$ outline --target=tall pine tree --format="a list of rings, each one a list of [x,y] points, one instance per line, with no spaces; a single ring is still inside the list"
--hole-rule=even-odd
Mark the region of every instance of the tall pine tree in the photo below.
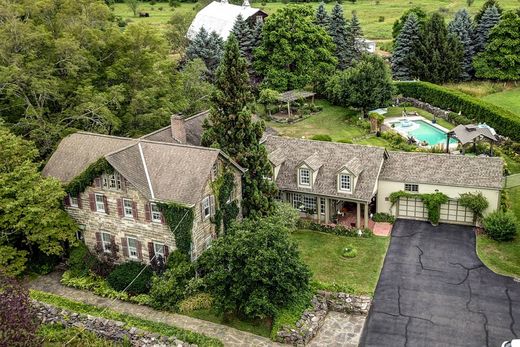
[[[329,21],[328,30],[329,34],[332,38],[336,46],[335,50],[335,54],[338,60],[338,67],[342,70],[349,66],[351,59],[349,59],[349,51],[347,43],[347,24],[344,17],[342,6],[338,3],[336,3],[331,13]]]
[[[499,4],[497,0],[486,0],[485,2],[479,11],[475,16],[474,21],[475,23],[479,23],[481,20],[484,14],[489,7],[496,7],[497,10],[500,16],[502,14],[503,10]]]
[[[203,145],[219,148],[230,156],[239,164],[247,170],[244,176],[243,196],[242,205],[246,214],[252,217],[257,217],[265,215],[271,212],[273,208],[273,200],[276,189],[273,183],[265,178],[271,176],[271,168],[267,158],[267,153],[265,147],[260,142],[265,126],[263,122],[252,122],[252,114],[248,107],[252,99],[246,61],[240,55],[238,42],[234,35],[230,35],[225,46],[224,55],[216,73],[216,91],[212,97],[213,107],[209,117],[204,124],[204,131],[202,141]]]
[[[426,22],[424,26],[421,30],[420,37],[417,48],[417,56],[415,68],[420,79],[435,83],[441,83],[458,80],[461,74],[461,62],[464,54],[463,47],[457,37],[448,33],[443,17],[438,13],[434,13]]]
[[[360,60],[362,55],[366,50],[366,46],[364,41],[363,34],[359,20],[355,12],[353,12],[352,17],[349,24],[347,28],[347,58],[349,65],[353,65],[355,62]]]
[[[463,58],[461,62],[461,73],[460,78],[463,80],[468,80],[472,78],[473,72],[472,62],[474,53],[474,48],[473,37],[474,37],[472,20],[468,12],[464,9],[460,9],[455,15],[454,19],[449,23],[448,28],[450,34],[457,36],[463,46],[464,52]]]
[[[476,76],[482,78],[486,78],[502,80],[520,80],[520,16],[512,10],[503,14],[501,20],[492,30],[489,36],[489,40],[484,52],[478,54],[474,61],[474,66],[476,70]]]
[[[318,7],[316,14],[316,23],[326,29],[329,23],[330,18],[329,17],[325,8],[325,3],[321,2]]]
[[[186,51],[186,56],[188,60],[192,60],[199,58],[203,60],[211,76],[212,77],[219,64],[222,55],[223,41],[221,37],[213,31],[214,32],[208,33],[202,26],[201,28],[194,38],[189,44]]]
[[[497,25],[500,20],[500,14],[496,6],[489,6],[485,11],[477,25],[475,32],[474,38],[475,46],[475,54],[484,51],[486,46],[491,29]]]
[[[240,13],[237,17],[233,27],[231,31],[235,36],[238,41],[241,55],[243,57],[249,62],[251,62],[253,46],[254,42],[254,34],[249,25],[247,21],[244,20]]]
[[[419,40],[420,30],[419,20],[416,14],[412,12],[409,15],[399,33],[394,44],[394,48],[391,60],[392,71],[394,79],[401,80],[409,80],[414,79],[417,75],[413,68],[416,57],[416,49]]]

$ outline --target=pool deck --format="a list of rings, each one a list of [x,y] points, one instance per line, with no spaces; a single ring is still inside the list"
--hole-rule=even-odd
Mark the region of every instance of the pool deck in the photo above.
[[[412,121],[422,121],[435,128],[445,133],[449,133],[447,132],[451,131],[421,116],[400,116],[398,117],[394,117],[386,118],[383,124],[385,125],[402,136],[407,139],[409,138],[409,134],[406,132],[399,129],[393,128],[391,124],[396,122],[405,120]],[[458,143],[450,143],[449,150],[454,150],[458,148]],[[431,148],[431,145],[426,146],[418,145],[418,146],[426,148]],[[445,144],[440,144],[444,147],[445,147]]]

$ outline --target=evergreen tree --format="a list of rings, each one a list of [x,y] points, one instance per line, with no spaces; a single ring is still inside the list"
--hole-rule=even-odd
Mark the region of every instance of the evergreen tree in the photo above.
[[[330,20],[329,18],[328,32],[336,46],[335,50],[335,54],[338,60],[338,65],[339,69],[344,69],[348,66],[350,62],[349,55],[349,50],[347,44],[347,25],[344,17],[343,12],[342,6],[338,3],[336,3],[331,13]]]
[[[261,39],[262,39],[263,21],[257,21],[255,25],[252,31],[253,31],[253,37],[252,44],[253,50],[260,45]]]
[[[416,73],[413,68],[416,57],[416,52],[415,50],[418,44],[420,32],[419,20],[416,14],[412,12],[410,13],[394,43],[394,48],[391,60],[392,71],[395,79],[400,80],[410,80],[416,77]]]
[[[445,25],[444,18],[438,13],[434,13],[426,22],[420,33],[417,49],[417,57],[414,68],[417,72],[418,77],[423,80],[435,83],[442,83],[450,81],[458,80],[461,74],[461,62],[464,54],[463,47],[457,37],[449,34]]]
[[[194,38],[187,47],[186,56],[189,60],[193,60],[199,58],[203,60],[211,76],[213,76],[214,73],[219,64],[222,55],[223,41],[221,37],[215,32],[208,33],[202,26],[201,28]]]
[[[364,42],[363,34],[359,20],[355,12],[353,12],[352,17],[350,23],[347,28],[347,40],[346,38],[347,46],[347,60],[351,66],[356,61],[360,61],[362,54],[366,51],[366,46]]]
[[[330,18],[329,17],[325,8],[325,3],[321,2],[318,7],[316,14],[316,24],[317,24],[326,29],[329,23]]]
[[[392,36],[395,40],[400,32],[409,15],[413,12],[417,17],[419,24],[420,27],[422,27],[427,17],[427,13],[419,7],[414,7],[412,8],[407,10],[403,13],[399,19],[394,22],[392,30]]]
[[[212,97],[213,107],[210,115],[204,124],[204,131],[202,141],[203,145],[219,148],[230,156],[239,164],[247,170],[244,175],[243,198],[242,202],[246,215],[257,217],[270,213],[273,208],[273,199],[276,189],[273,183],[265,178],[271,176],[271,168],[267,158],[266,148],[259,143],[266,125],[262,121],[253,123],[251,112],[247,105],[253,100],[247,70],[247,62],[240,55],[238,41],[232,34],[226,42],[223,58],[216,72],[216,90]]]
[[[235,36],[238,41],[241,55],[243,57],[249,62],[251,61],[254,41],[254,34],[249,25],[247,21],[244,20],[240,13],[237,17],[233,27],[231,31]]]
[[[500,14],[496,6],[489,6],[485,11],[477,25],[475,32],[474,40],[475,44],[475,53],[483,52],[487,44],[489,35],[493,27],[499,23],[500,19]]]
[[[479,23],[484,15],[484,14],[489,7],[495,7],[500,15],[502,14],[503,10],[499,4],[497,0],[486,0],[485,2],[479,11],[475,16],[474,21],[475,23]]]
[[[460,78],[463,80],[467,80],[471,79],[473,72],[472,62],[474,53],[473,36],[473,24],[468,12],[463,8],[456,13],[454,18],[448,26],[449,33],[455,35],[460,41],[464,49],[464,53],[461,65],[461,73]]]
[[[520,16],[514,12],[511,11],[504,13],[500,21],[491,31],[488,44],[487,44],[484,52],[480,53],[475,57],[474,64],[477,77],[504,80],[520,80]]]

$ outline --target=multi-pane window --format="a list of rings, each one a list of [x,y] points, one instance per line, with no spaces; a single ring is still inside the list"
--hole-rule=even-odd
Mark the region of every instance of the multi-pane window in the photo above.
[[[133,204],[132,200],[127,199],[123,199],[123,207],[124,217],[133,217]]]
[[[99,212],[105,212],[105,205],[104,198],[103,194],[97,194],[96,192],[95,197],[95,201],[96,211]]]
[[[128,249],[128,253],[130,258],[134,258],[137,259],[138,257],[138,251],[137,249],[138,245],[138,240],[132,237],[127,237]]]
[[[414,192],[418,192],[418,184],[405,184],[405,188],[404,189],[405,191]]]
[[[325,207],[326,199],[324,198],[320,198],[320,212],[321,214],[325,214]]]
[[[299,170],[299,184],[305,186],[309,186],[310,184],[310,171],[309,169],[301,168]]]
[[[316,208],[317,198],[314,196],[298,194],[293,194],[292,204],[294,208],[298,209],[303,212],[314,211],[316,211]]]
[[[202,210],[204,218],[206,218],[210,216],[211,212],[210,202],[210,198],[209,197],[205,197],[202,201]]]
[[[111,252],[111,236],[109,233],[103,232],[101,233],[102,243],[102,247],[104,252],[109,253]]]
[[[164,260],[165,256],[165,251],[164,244],[153,242],[154,252],[156,256],[157,257],[161,256]]]
[[[339,190],[344,191],[351,191],[351,176],[347,174],[340,174],[339,177]]]
[[[153,222],[161,222],[161,213],[157,204],[153,203],[150,204],[151,212],[151,218]]]
[[[107,189],[114,190],[121,190],[122,188],[122,179],[120,174],[116,172],[111,173],[113,174],[107,174],[103,175],[103,187]]]
[[[79,225],[78,226],[78,230],[76,230],[76,239],[80,241],[83,241],[84,239],[84,235],[85,225],[81,224]]]
[[[78,205],[79,207],[78,196],[73,196],[69,194],[69,199],[71,208],[72,207],[78,207]]]

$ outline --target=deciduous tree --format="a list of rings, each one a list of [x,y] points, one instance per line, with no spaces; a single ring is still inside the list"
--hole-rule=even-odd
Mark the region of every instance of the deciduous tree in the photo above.
[[[268,17],[264,25],[262,39],[260,45],[255,52],[255,60],[254,65],[255,69],[264,79],[263,84],[267,87],[281,91],[302,88],[310,84],[318,91],[322,88],[327,78],[334,71],[336,60],[333,54],[334,46],[332,40],[325,30],[314,22],[315,16],[311,7],[305,6],[288,5]]]
[[[60,255],[64,250],[64,242],[74,243],[75,237],[76,225],[65,211],[61,207],[61,201],[65,197],[65,193],[57,180],[50,178],[44,178],[39,171],[39,164],[34,161],[38,154],[34,145],[12,134],[4,127],[0,125],[0,156],[2,160],[0,167],[0,250],[0,263],[5,272],[12,275],[18,275],[23,271],[29,254],[37,250],[49,255]]]

